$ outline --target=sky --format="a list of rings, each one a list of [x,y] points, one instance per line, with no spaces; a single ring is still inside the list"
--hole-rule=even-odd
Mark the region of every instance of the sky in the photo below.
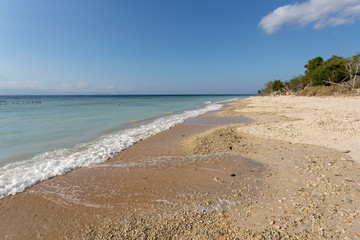
[[[250,1],[228,0],[51,0],[0,0],[0,95],[11,94],[215,94],[230,94],[253,93],[264,87],[264,83],[277,79],[287,80],[304,72],[304,65],[312,58],[320,56],[326,59],[334,55],[349,57],[360,52],[360,0],[305,0],[301,1],[285,0],[256,0]]]

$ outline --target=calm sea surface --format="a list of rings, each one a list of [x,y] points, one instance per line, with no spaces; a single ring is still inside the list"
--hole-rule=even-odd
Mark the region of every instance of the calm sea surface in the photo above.
[[[0,96],[0,198],[21,191],[37,182],[66,172],[75,168],[105,161],[110,157],[140,140],[165,130],[181,122],[186,119],[221,107],[219,101],[247,97],[243,95],[187,96],[162,96]]]

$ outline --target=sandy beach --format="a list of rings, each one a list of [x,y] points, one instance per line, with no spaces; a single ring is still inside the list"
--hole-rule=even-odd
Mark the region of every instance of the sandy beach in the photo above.
[[[0,200],[0,239],[332,239],[360,239],[360,97],[334,97],[318,98],[285,96],[287,97],[252,97],[228,103],[219,111],[204,114],[135,144],[104,163],[76,169],[62,176],[58,176],[41,182],[21,193]]]
[[[251,98],[243,101],[239,104],[234,104],[234,112],[248,116],[256,120],[257,124],[247,125],[239,128],[240,132],[261,138],[282,140],[294,143],[302,143],[328,147],[347,153],[358,163],[360,163],[360,97],[298,97],[283,96],[274,98],[265,97],[259,98]],[[241,108],[242,104],[247,104],[246,108]],[[273,118],[279,118],[278,120]]]

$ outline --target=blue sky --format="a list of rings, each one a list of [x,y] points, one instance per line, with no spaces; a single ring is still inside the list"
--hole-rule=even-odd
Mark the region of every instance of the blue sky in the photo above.
[[[308,0],[304,1],[280,0],[231,1],[197,0],[130,0],[126,1],[116,0],[97,1],[91,0],[0,0],[0,94],[149,94],[212,93],[254,93],[263,87],[264,83],[276,79],[286,80],[304,72],[304,66],[309,59],[320,56],[326,59],[334,55],[348,57],[360,52],[360,0]]]

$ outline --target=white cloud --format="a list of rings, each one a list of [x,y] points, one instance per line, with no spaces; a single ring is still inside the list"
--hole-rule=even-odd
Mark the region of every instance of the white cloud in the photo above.
[[[0,81],[0,88],[5,88],[14,89],[18,88],[25,89],[31,89],[38,90],[42,88],[41,83],[38,81],[14,81],[6,80],[4,81]]]
[[[328,26],[336,26],[346,24],[350,24],[360,17],[360,0],[310,0],[299,4],[297,3],[283,6],[276,9],[271,13],[264,17],[262,19],[259,25],[266,33],[271,34],[281,29],[282,25],[297,25],[304,26],[310,23],[314,23],[314,29],[319,29]]]
[[[40,91],[44,92],[72,93],[76,94],[77,93],[82,94],[93,93],[100,94],[105,93],[103,94],[111,93],[115,94],[131,90],[131,89],[113,85],[94,85],[83,81],[75,83],[59,83],[61,84],[36,81],[15,81],[3,79],[4,80],[0,79],[0,89],[18,90],[25,91]]]
[[[90,83],[84,82],[78,82],[77,85],[78,89],[84,90],[88,90],[93,89],[93,87]]]

